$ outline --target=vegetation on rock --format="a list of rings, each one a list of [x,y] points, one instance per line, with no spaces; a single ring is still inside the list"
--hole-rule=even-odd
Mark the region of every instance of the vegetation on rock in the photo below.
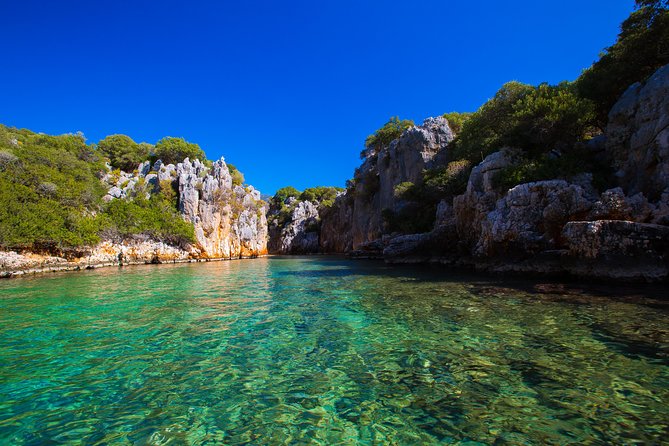
[[[128,136],[120,134],[116,134],[107,136],[98,143],[97,148],[103,155],[109,158],[110,165],[115,168],[130,172],[137,168],[139,164],[148,159],[152,152],[153,148],[150,144],[142,143],[138,144]]]
[[[187,158],[193,160],[197,159],[202,161],[207,160],[203,150],[197,144],[188,142],[184,138],[166,137],[156,143],[155,147],[154,158],[159,159],[165,164],[175,164],[180,162]]]
[[[604,54],[591,67],[584,71],[576,83],[580,96],[592,100],[596,107],[596,121],[600,128],[606,125],[608,113],[621,94],[633,83],[643,81],[659,68],[669,63],[669,3],[665,0],[636,0],[637,9],[622,23],[617,41],[611,46],[605,49]]]
[[[93,245],[104,239],[119,241],[130,238],[152,238],[180,247],[195,241],[193,225],[183,219],[177,210],[177,196],[172,179],[160,181],[158,191],[148,195],[147,183],[142,177],[137,181],[127,199],[102,200],[108,190],[100,179],[107,174],[112,182],[120,180],[121,170],[132,171],[150,157],[160,157],[166,164],[179,160],[180,156],[204,159],[204,152],[196,145],[179,138],[164,138],[154,147],[144,143],[138,144],[126,135],[110,135],[96,144],[87,144],[83,134],[47,135],[0,125],[0,248],[54,251],[70,250]],[[243,182],[243,175],[233,167],[233,181]],[[106,160],[116,169],[110,172],[105,165]],[[129,179],[120,184],[122,189],[129,183]]]
[[[365,158],[368,151],[374,153],[384,147],[389,145],[393,140],[399,138],[403,131],[415,125],[413,120],[401,120],[396,115],[395,117],[391,117],[387,123],[366,138],[365,145],[366,149],[361,152],[361,158]]]

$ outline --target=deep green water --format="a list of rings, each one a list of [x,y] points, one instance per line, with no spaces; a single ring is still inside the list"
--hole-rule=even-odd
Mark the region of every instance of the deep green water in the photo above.
[[[669,438],[669,302],[647,297],[658,290],[628,288],[612,298],[600,287],[586,296],[578,285],[558,286],[537,282],[508,282],[429,269],[389,267],[382,264],[315,257],[115,268],[0,281],[0,444],[437,444],[659,444]]]

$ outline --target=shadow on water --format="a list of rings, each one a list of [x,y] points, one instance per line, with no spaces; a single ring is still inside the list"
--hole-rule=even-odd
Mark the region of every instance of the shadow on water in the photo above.
[[[669,345],[662,342],[662,339],[641,340],[637,337],[625,336],[621,333],[617,333],[602,324],[591,324],[593,338],[601,342],[610,349],[626,357],[634,360],[645,359],[664,366],[669,366]]]
[[[464,268],[457,268],[436,264],[387,264],[381,260],[351,259],[341,256],[316,255],[312,256],[276,256],[271,258],[279,261],[283,260],[304,261],[320,268],[306,269],[288,269],[275,273],[280,276],[292,276],[306,279],[378,276],[416,282],[445,282],[457,284],[467,284],[469,292],[476,295],[502,297],[506,295],[516,296],[519,290],[531,297],[549,301],[576,304],[585,304],[600,303],[609,300],[621,301],[649,306],[661,310],[669,311],[669,296],[666,284],[622,283],[609,283],[602,281],[585,281],[562,276],[550,277],[533,276],[521,277],[517,275],[505,276],[498,274],[474,271]]]

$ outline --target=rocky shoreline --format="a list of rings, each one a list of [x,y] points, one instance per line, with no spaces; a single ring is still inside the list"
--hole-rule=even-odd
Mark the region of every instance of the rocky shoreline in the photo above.
[[[615,178],[606,190],[596,189],[591,173],[585,172],[568,177],[518,184],[510,188],[501,187],[497,179],[503,171],[519,167],[523,154],[519,149],[503,147],[489,155],[471,169],[464,193],[444,198],[438,203],[433,227],[426,232],[410,233],[389,230],[386,216],[401,213],[409,204],[397,191],[405,184],[420,184],[425,171],[445,163],[454,135],[445,117],[429,118],[421,126],[413,126],[380,150],[366,152],[351,186],[337,198],[333,206],[325,209],[317,203],[299,203],[286,226],[269,234],[282,239],[270,241],[270,252],[291,253],[335,252],[361,259],[369,258],[382,259],[389,263],[435,263],[472,268],[480,271],[542,275],[564,274],[581,278],[609,279],[619,281],[663,282],[669,280],[669,66],[664,66],[645,82],[631,85],[610,111],[606,128],[601,135],[580,144],[579,149],[603,166],[610,167]],[[310,234],[303,234],[305,226],[312,228]],[[312,222],[318,222],[318,232],[314,231]]]
[[[149,243],[145,242],[133,244],[114,244],[106,242],[100,245],[83,256],[67,258],[35,253],[18,253],[14,251],[0,251],[0,278],[11,278],[53,272],[81,271],[109,267],[120,267],[134,265],[163,264],[193,263],[250,259],[268,256],[267,254],[249,255],[242,255],[227,257],[194,257],[192,253],[157,242]]]

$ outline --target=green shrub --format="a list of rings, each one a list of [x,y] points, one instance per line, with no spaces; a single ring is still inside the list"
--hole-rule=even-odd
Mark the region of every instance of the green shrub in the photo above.
[[[401,120],[396,116],[390,118],[388,122],[374,133],[366,138],[365,145],[366,149],[376,152],[387,146],[401,135],[403,131],[415,125],[412,120]],[[367,150],[366,150],[361,153],[361,158],[365,158]]]
[[[525,158],[517,165],[501,169],[493,178],[493,186],[503,190],[508,190],[517,185],[531,182],[555,179],[569,180],[579,174],[588,172],[593,174],[593,184],[595,188],[601,191],[613,186],[613,173],[609,167],[596,160],[592,154],[588,151],[573,149],[558,157],[547,155],[532,159]]]
[[[449,112],[451,113],[446,113],[442,116],[447,119],[450,128],[456,135],[460,133],[465,122],[471,117],[472,113],[466,112]]]
[[[165,196],[159,195],[152,196],[149,200],[139,195],[133,200],[113,200],[106,206],[104,214],[108,223],[107,230],[107,235],[114,235],[119,239],[131,238],[140,235],[163,241],[173,245],[182,246],[195,241],[193,224],[185,221],[177,211],[174,203],[167,200]]]
[[[300,195],[300,191],[295,188],[291,186],[287,186],[277,190],[275,194],[270,201],[270,204],[274,207],[279,209],[285,207],[285,203],[288,198],[293,197],[297,199]]]
[[[184,138],[166,137],[156,143],[155,148],[155,158],[161,160],[165,164],[176,164],[182,162],[186,157],[193,161],[197,159],[204,162],[206,158],[205,154],[201,148],[196,144],[187,142]]]
[[[414,183],[410,182],[406,181],[408,182],[404,182],[397,184],[394,188],[394,197],[397,198],[403,198],[411,190],[415,187]]]
[[[338,193],[343,191],[344,189],[336,187],[322,186],[315,187],[306,189],[299,195],[299,199],[302,201],[318,202],[322,207],[329,207],[333,205]]]
[[[228,163],[227,165],[229,173],[231,174],[232,178],[232,182],[233,186],[237,186],[238,185],[240,186],[244,184],[245,180],[244,175],[232,164]]]
[[[82,134],[71,134],[56,136],[37,134],[28,130],[11,128],[0,125],[0,151],[6,154],[4,168],[0,168],[0,245],[3,249],[22,248],[67,248],[96,243],[98,239],[92,215],[99,209],[102,196],[107,192],[97,177],[104,169],[104,163],[92,146],[86,144]]]
[[[100,141],[97,146],[98,151],[109,158],[111,166],[126,171],[130,171],[134,169],[141,163],[148,159],[150,155],[150,146],[143,144],[137,144],[128,136],[120,134],[114,134],[106,137]]]
[[[434,224],[436,209],[436,205],[428,203],[410,203],[396,212],[389,209],[383,209],[381,214],[384,224],[384,233],[390,233],[397,232],[405,234],[425,233],[431,231]]]
[[[451,162],[446,166],[428,170],[425,173],[423,181],[423,187],[427,196],[434,201],[446,197],[451,197],[463,193],[466,188],[470,173],[473,165],[467,160],[459,160]]]
[[[591,130],[595,120],[594,105],[591,101],[581,98],[577,95],[573,84],[564,83],[554,86],[544,84],[534,87],[516,82],[511,82],[504,85],[491,100],[487,102],[464,123],[461,132],[455,140],[453,151],[455,159],[466,159],[473,162],[480,162],[485,156],[505,146],[516,147],[536,155],[546,153],[555,148],[564,149],[585,138]]]
[[[601,129],[606,125],[608,113],[622,94],[631,84],[644,80],[661,67],[669,63],[669,9],[667,1],[649,0],[637,0],[637,9],[623,22],[616,42],[605,50],[604,54],[591,67],[584,71],[577,81],[578,90],[581,96],[592,100],[596,105],[597,123]]]

